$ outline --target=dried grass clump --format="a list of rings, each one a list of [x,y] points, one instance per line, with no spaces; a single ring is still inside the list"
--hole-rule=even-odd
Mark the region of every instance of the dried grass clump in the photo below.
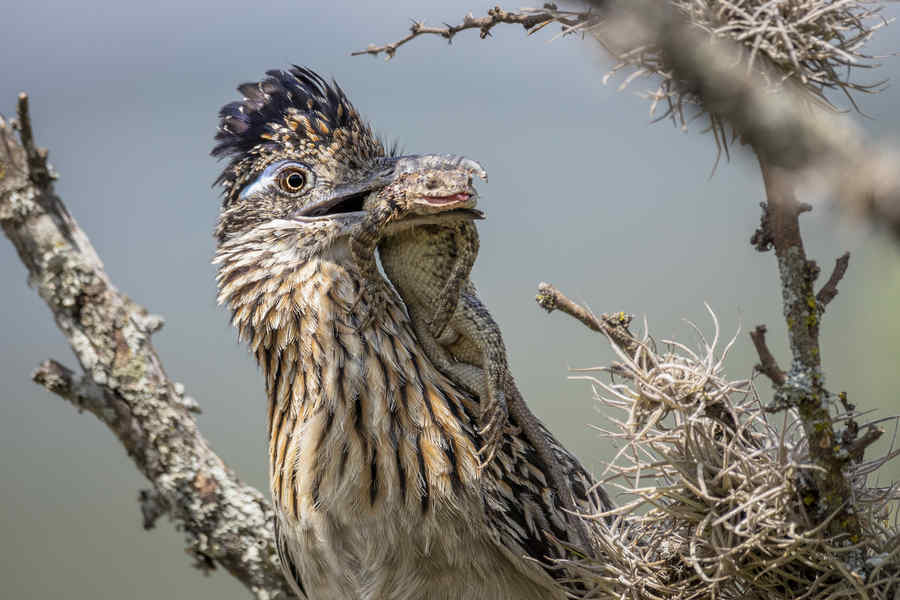
[[[883,83],[862,83],[855,80],[858,68],[874,68],[873,57],[863,52],[863,47],[876,31],[890,22],[880,15],[881,3],[876,0],[667,0],[677,16],[714,38],[734,41],[733,67],[760,76],[771,91],[780,91],[785,84],[806,92],[801,95],[826,106],[832,106],[826,90],[841,90],[856,107],[850,92],[879,92]],[[647,96],[652,100],[651,113],[661,119],[670,118],[683,128],[692,120],[707,113],[700,96],[691,86],[674,78],[670,58],[662,51],[645,19],[620,10],[616,3],[610,3],[604,14],[557,10],[552,4],[533,11],[547,12],[563,25],[563,35],[575,33],[590,34],[598,40],[617,62],[604,77],[605,82],[618,73],[628,73],[620,90],[639,77],[656,76],[659,86]],[[723,120],[713,112],[708,117],[717,141],[726,142]],[[635,5],[651,12],[654,5],[646,2]],[[688,107],[694,107],[693,114],[688,114]],[[657,113],[660,106],[666,107],[662,113]]]
[[[895,453],[870,462],[847,463],[847,475],[853,486],[851,502],[863,526],[859,539],[833,539],[824,534],[829,516],[809,514],[805,507],[814,505],[816,492],[808,475],[815,467],[809,457],[802,426],[794,413],[782,414],[776,427],[749,380],[731,381],[724,376],[723,361],[734,340],[718,353],[719,329],[714,314],[715,334],[710,344],[696,328],[702,344],[698,353],[677,342],[666,341],[661,352],[646,334],[635,355],[627,355],[614,345],[620,360],[611,367],[594,370],[609,374],[610,378],[585,373],[601,403],[625,413],[606,434],[620,449],[607,470],[605,485],[617,488],[628,501],[611,513],[620,517],[610,525],[601,523],[603,560],[567,563],[590,590],[584,596],[650,599],[695,598],[893,598],[900,580],[896,567],[900,553],[900,534],[896,525],[887,525],[891,502],[899,498],[895,488],[879,489],[866,486],[868,476]],[[846,420],[854,415],[838,415],[835,420]]]

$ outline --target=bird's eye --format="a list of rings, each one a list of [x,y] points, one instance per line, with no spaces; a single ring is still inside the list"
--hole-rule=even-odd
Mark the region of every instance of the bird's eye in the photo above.
[[[280,188],[285,192],[293,194],[300,192],[306,184],[307,178],[303,171],[298,168],[285,168],[278,176],[278,183]]]

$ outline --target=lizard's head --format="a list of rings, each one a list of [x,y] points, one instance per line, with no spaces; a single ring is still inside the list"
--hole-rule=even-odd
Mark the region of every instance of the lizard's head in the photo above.
[[[370,219],[380,226],[380,234],[388,236],[419,225],[436,224],[452,220],[470,220],[483,218],[483,214],[475,208],[478,196],[473,184],[474,175],[486,179],[487,175],[482,166],[473,160],[462,157],[442,155],[404,156],[396,160],[392,182],[376,193],[368,196],[363,205]]]

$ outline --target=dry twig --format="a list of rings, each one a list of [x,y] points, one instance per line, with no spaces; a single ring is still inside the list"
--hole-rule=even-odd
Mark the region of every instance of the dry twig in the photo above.
[[[599,318],[567,297],[551,284],[541,282],[538,287],[538,292],[534,300],[549,313],[555,310],[559,310],[575,318],[594,331],[603,333],[626,353],[633,355],[638,351],[639,345],[628,328],[634,316],[622,312],[611,314],[601,314]]]
[[[785,372],[778,366],[777,362],[766,344],[765,337],[767,330],[766,325],[759,325],[749,334],[758,354],[760,359],[760,363],[756,365],[756,369],[765,375],[776,385],[782,385],[785,380]]]
[[[484,39],[490,36],[493,28],[500,24],[520,24],[530,35],[552,22],[567,22],[573,25],[577,23],[577,19],[557,18],[545,12],[537,12],[528,14],[505,11],[498,6],[488,10],[487,16],[475,18],[471,12],[464,17],[459,25],[451,25],[445,23],[443,27],[435,27],[427,26],[422,22],[414,20],[410,28],[410,34],[395,42],[379,46],[371,44],[364,50],[352,52],[351,56],[385,54],[387,59],[393,58],[398,48],[415,38],[424,35],[437,35],[445,39],[450,43],[456,34],[462,31],[470,29],[479,29],[479,38]]]
[[[829,279],[816,295],[816,299],[823,309],[837,296],[838,292],[837,285],[843,277],[849,265],[850,253],[846,252],[836,260],[834,269]]]

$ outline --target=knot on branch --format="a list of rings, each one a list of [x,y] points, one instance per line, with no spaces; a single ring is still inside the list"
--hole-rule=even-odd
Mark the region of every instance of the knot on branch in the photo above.
[[[138,498],[142,517],[142,525],[145,531],[152,530],[155,526],[158,518],[169,511],[169,506],[161,494],[154,489],[144,489],[139,492]]]
[[[772,234],[768,207],[766,203],[761,202],[760,205],[762,212],[760,220],[760,225],[753,234],[750,240],[751,245],[759,252],[765,252],[773,248],[774,244],[774,238]]]
[[[47,162],[48,152],[46,148],[38,148],[34,141],[29,108],[28,96],[23,92],[18,95],[17,112],[17,119],[12,126],[19,131],[22,146],[26,155],[29,180],[41,189],[46,189],[52,181],[59,178]]]
[[[545,310],[549,313],[554,311],[557,307],[556,300],[555,288],[551,285],[545,282],[541,282],[538,286],[538,292],[535,297],[536,302]]]
[[[74,372],[58,362],[52,359],[48,359],[41,363],[32,374],[32,381],[44,387],[51,392],[61,396],[67,397],[72,394],[74,383]]]

